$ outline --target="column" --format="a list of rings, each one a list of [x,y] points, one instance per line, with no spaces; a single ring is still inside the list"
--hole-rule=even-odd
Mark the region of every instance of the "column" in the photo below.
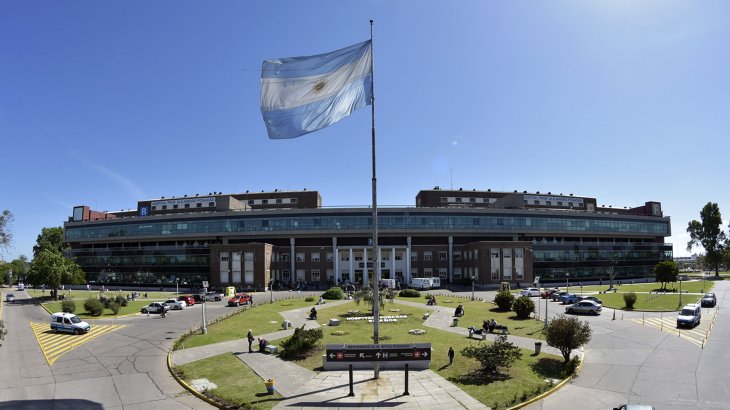
[[[404,273],[404,277],[405,285],[407,286],[410,284],[411,280],[411,244],[412,246],[411,236],[407,236],[406,258],[406,268]]]
[[[448,256],[447,254],[448,262],[448,281],[450,284],[453,283],[453,236],[449,236],[448,239]]]
[[[339,253],[337,245],[337,237],[333,237],[332,240],[333,254],[334,284],[336,287],[339,283],[338,281],[340,277],[339,266]],[[329,280],[329,278],[326,279]]]
[[[349,247],[349,279],[351,283],[354,283],[354,269],[353,271],[354,255],[353,248]]]
[[[396,248],[391,248],[391,279],[395,279],[396,278],[395,274],[396,266],[395,260],[396,262]]]
[[[363,248],[363,257],[364,265],[362,281],[363,286],[369,284],[368,266],[368,261],[367,246]]]
[[[374,261],[374,273],[376,276],[378,282],[383,279],[382,278],[381,266],[382,256],[382,251],[381,247],[378,247],[376,261]],[[375,265],[377,262],[377,266]]]
[[[294,282],[296,278],[296,265],[295,260],[296,262],[295,249],[295,238],[291,237],[293,238],[290,238],[290,282]]]

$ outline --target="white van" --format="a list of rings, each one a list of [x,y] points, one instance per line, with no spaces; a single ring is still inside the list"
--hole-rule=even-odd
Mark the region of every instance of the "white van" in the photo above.
[[[23,283],[18,283],[17,290],[20,291],[24,291],[25,287]]]
[[[677,326],[678,328],[683,326],[692,327],[699,325],[701,321],[701,306],[698,304],[686,304],[682,309],[679,314],[677,318]]]
[[[89,323],[82,321],[75,315],[71,313],[59,312],[53,314],[51,318],[51,330],[58,332],[66,332],[73,333],[77,335],[88,332],[90,329]]]
[[[395,279],[381,279],[379,284],[381,288],[395,289],[396,287],[396,283]]]
[[[432,286],[431,278],[412,278],[410,287],[414,289],[418,289],[423,290],[430,289]]]
[[[431,282],[431,287],[434,288],[440,288],[441,286],[441,278],[439,277],[432,277],[430,278]]]

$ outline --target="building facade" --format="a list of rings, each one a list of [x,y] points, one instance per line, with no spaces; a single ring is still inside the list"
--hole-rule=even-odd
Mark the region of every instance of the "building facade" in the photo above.
[[[672,246],[663,242],[671,233],[670,218],[663,216],[659,202],[648,202],[642,207],[617,209],[598,205],[595,198],[535,193],[447,190],[436,189],[419,191],[415,207],[378,208],[379,250],[372,249],[372,208],[323,208],[321,197],[317,191],[284,191],[196,196],[138,201],[136,211],[96,212],[84,206],[74,208],[73,216],[64,224],[66,241],[71,247],[69,255],[79,263],[91,283],[161,286],[176,284],[195,286],[205,279],[217,287],[230,285],[244,288],[267,289],[272,283],[289,286],[303,284],[321,287],[347,283],[370,283],[374,274],[408,284],[413,277],[442,277],[442,283],[480,283],[491,287],[507,280],[515,285],[532,283],[539,276],[541,283],[606,279],[611,272],[620,278],[650,277],[657,262],[672,259]]]

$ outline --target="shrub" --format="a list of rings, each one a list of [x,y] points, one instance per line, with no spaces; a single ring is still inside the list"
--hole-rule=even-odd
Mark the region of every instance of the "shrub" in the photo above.
[[[322,294],[322,298],[328,300],[343,300],[345,295],[344,292],[341,288],[337,287],[333,287],[326,291]]]
[[[473,358],[481,363],[480,372],[488,374],[498,374],[501,367],[508,367],[517,360],[521,358],[522,354],[520,348],[512,343],[507,341],[507,335],[500,335],[495,338],[494,344],[485,344],[471,345],[461,350],[461,354],[467,357]]]
[[[525,319],[529,318],[531,313],[535,312],[535,304],[530,297],[526,296],[521,296],[514,301],[512,305],[512,309],[516,312],[518,319]]]
[[[64,300],[61,305],[62,307],[62,311],[65,312],[70,313],[74,313],[76,310],[76,305],[74,301],[72,300]]]
[[[493,302],[498,306],[499,310],[506,311],[510,310],[515,299],[513,294],[508,291],[504,290],[497,293]]]
[[[126,297],[119,295],[114,299],[114,302],[118,304],[123,307],[126,306],[127,306],[128,303]]]
[[[110,308],[111,304],[114,300],[114,299],[101,296],[99,299],[98,299],[103,306],[103,307],[107,309]]]
[[[111,303],[110,308],[115,316],[116,315],[119,313],[119,312],[121,308],[121,305],[115,301],[116,302]]]
[[[104,304],[98,299],[93,297],[88,297],[84,303],[84,307],[87,312],[93,316],[101,316],[103,312],[104,308]]]
[[[636,293],[632,292],[626,292],[628,293],[624,293],[623,298],[625,303],[625,307],[628,309],[633,309],[635,303],[637,299]]]
[[[305,302],[312,302],[316,299],[312,296],[309,296],[305,298]]]
[[[419,291],[415,289],[404,289],[399,292],[398,296],[403,297],[407,297],[414,298],[421,297],[421,295]]]
[[[566,363],[564,368],[562,372],[561,371],[561,376],[564,378],[575,374],[580,363],[580,361],[579,357],[575,356],[574,356]]]
[[[281,356],[287,358],[302,357],[315,348],[319,342],[323,337],[323,333],[321,328],[311,329],[304,330],[304,325],[299,328],[295,328],[294,333],[290,338],[282,342],[281,345],[282,349]]]

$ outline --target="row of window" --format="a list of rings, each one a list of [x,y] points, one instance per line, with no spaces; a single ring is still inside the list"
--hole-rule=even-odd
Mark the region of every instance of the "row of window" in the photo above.
[[[67,225],[65,231],[67,241],[86,239],[101,239],[111,237],[173,235],[194,234],[216,234],[228,232],[247,233],[302,231],[325,231],[358,230],[368,233],[372,228],[372,218],[368,216],[340,216],[324,217],[302,216],[258,217],[249,216],[245,215],[232,218],[223,218],[181,221],[176,223],[165,221],[151,221],[145,217],[143,222],[112,223],[101,225],[87,226],[77,223]],[[379,220],[379,227],[382,231],[395,230],[442,230],[451,232],[455,230],[532,231],[618,233],[668,235],[669,231],[669,220],[645,221],[576,217],[518,216],[482,216],[478,217],[463,215],[396,216],[380,215]]]
[[[273,198],[271,199],[249,199],[248,202],[249,206],[258,205],[279,204],[296,204],[299,200],[296,198]]]
[[[190,209],[192,204],[188,203],[184,203],[186,204],[173,204],[169,209]],[[151,205],[151,210],[163,210],[167,210],[169,205],[160,205],[162,206]],[[196,208],[202,208],[204,204],[199,202],[194,204]],[[206,207],[215,207],[215,202],[208,202]],[[179,208],[179,205],[183,205],[183,207]]]

